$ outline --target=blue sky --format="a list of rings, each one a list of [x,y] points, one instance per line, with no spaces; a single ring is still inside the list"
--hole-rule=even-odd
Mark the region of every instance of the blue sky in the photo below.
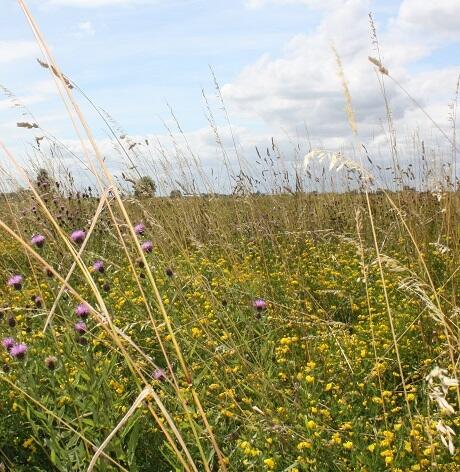
[[[443,126],[447,126],[448,104],[452,99],[459,70],[458,50],[459,40],[458,0],[440,0],[436,2],[418,2],[414,0],[233,0],[29,0],[29,4],[62,70],[85,90],[98,105],[106,110],[133,136],[166,136],[163,122],[172,123],[166,103],[170,104],[183,129],[205,159],[212,162],[212,147],[201,94],[203,88],[219,113],[209,67],[213,68],[220,84],[241,148],[250,149],[274,136],[287,143],[307,126],[316,144],[340,148],[349,137],[340,83],[330,45],[334,44],[342,59],[363,137],[372,139],[375,145],[386,140],[380,124],[385,112],[378,84],[367,56],[374,53],[370,39],[367,14],[371,10],[376,22],[385,63],[395,75]],[[32,35],[16,1],[2,0],[2,14],[0,18],[0,82],[18,96],[34,113],[42,126],[62,139],[71,140],[75,138],[54,93],[51,78],[34,60],[41,55],[34,47]],[[22,152],[33,134],[15,128],[17,110],[10,110],[0,96],[0,137]],[[389,96],[396,124],[403,129],[425,125],[423,116],[389,83]],[[101,140],[106,136],[101,123],[95,121],[96,133]]]

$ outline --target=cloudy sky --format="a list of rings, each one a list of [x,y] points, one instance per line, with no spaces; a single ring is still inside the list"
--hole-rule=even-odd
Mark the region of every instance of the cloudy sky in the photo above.
[[[368,14],[373,12],[383,61],[393,76],[444,130],[450,132],[450,115],[460,68],[460,0],[417,1],[413,0],[28,0],[29,5],[62,70],[132,136],[168,139],[165,125],[177,132],[168,107],[173,110],[191,146],[208,165],[214,165],[219,159],[214,136],[208,124],[202,93],[204,89],[222,132],[225,144],[231,137],[216,96],[210,66],[219,82],[240,151],[251,160],[255,144],[263,148],[274,135],[287,155],[291,146],[320,146],[335,150],[345,147],[350,140],[341,83],[331,45],[336,47],[348,82],[361,139],[370,146],[385,146],[387,139],[384,102],[375,69],[366,58],[378,55],[371,38]],[[1,0],[2,9],[0,20],[0,84],[15,94],[33,113],[38,123],[48,132],[71,144],[76,142],[62,106],[57,99],[52,79],[35,61],[40,55],[24,17],[15,0]],[[402,140],[409,141],[415,131],[438,142],[438,132],[408,97],[390,80],[386,80],[385,87],[396,129]],[[11,99],[3,95],[0,99],[0,137],[19,154],[27,154],[27,147],[37,133],[16,128],[20,110],[11,108]],[[102,123],[94,120],[93,127],[107,154],[111,151]]]

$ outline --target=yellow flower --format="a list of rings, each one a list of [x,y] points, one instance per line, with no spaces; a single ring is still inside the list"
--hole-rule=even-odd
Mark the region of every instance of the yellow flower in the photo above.
[[[297,449],[299,450],[310,449],[312,448],[312,444],[311,441],[304,441],[297,444]]]
[[[271,458],[268,458],[263,461],[266,467],[270,470],[274,470],[275,466],[276,466],[276,462]]]
[[[353,448],[353,442],[349,441],[348,441],[344,443],[343,446],[345,449],[350,450]]]

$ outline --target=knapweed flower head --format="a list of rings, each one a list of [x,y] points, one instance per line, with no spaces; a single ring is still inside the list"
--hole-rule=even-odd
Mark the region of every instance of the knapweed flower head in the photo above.
[[[16,290],[20,290],[22,288],[23,282],[23,277],[20,275],[14,275],[9,278],[8,283],[9,286],[15,288]]]
[[[266,310],[267,308],[267,303],[264,299],[260,298],[253,300],[253,306],[256,310],[260,312]]]
[[[90,312],[90,308],[86,303],[82,303],[78,305],[75,310],[75,315],[76,313],[77,317],[82,318],[84,319],[88,317]]]
[[[173,277],[174,273],[173,269],[171,267],[167,267],[165,270],[166,275],[169,277]]]
[[[146,253],[151,253],[153,249],[153,242],[148,240],[141,244],[141,249]]]
[[[134,226],[134,230],[135,234],[139,235],[143,235],[145,231],[145,225],[143,223],[139,223]]]
[[[35,295],[31,297],[31,301],[35,304],[36,308],[41,308],[42,304],[43,304],[43,300],[40,296],[36,295]]]
[[[14,347],[15,343],[14,339],[10,337],[9,337],[2,339],[2,344],[5,349],[9,352],[10,352],[13,347]]]
[[[93,264],[93,269],[95,272],[104,273],[105,270],[104,263],[102,260],[95,260]]]
[[[85,231],[81,230],[76,230],[72,232],[71,236],[70,236],[72,241],[76,243],[81,244],[84,240],[86,236],[86,235]]]
[[[46,367],[50,370],[54,370],[56,367],[58,360],[55,356],[48,356],[45,360],[44,362]]]
[[[26,344],[22,343],[17,343],[19,344],[14,344],[14,346],[9,351],[11,356],[17,359],[23,359],[25,356],[27,352],[28,348]]]
[[[153,379],[155,380],[162,381],[166,379],[166,372],[161,368],[157,368],[153,373]]]
[[[31,240],[31,244],[36,246],[40,248],[43,247],[44,244],[46,239],[44,235],[40,234],[36,234],[32,236]]]
[[[77,333],[81,335],[85,334],[87,331],[87,327],[86,323],[82,321],[77,321],[79,322],[75,323],[74,328]]]

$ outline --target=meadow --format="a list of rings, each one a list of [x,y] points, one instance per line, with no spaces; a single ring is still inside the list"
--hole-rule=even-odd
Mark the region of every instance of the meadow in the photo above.
[[[459,459],[454,432],[458,428],[456,371],[451,364],[458,361],[457,300],[458,241],[458,193],[445,193],[441,201],[429,193],[404,192],[369,195],[378,244],[375,248],[365,196],[359,193],[177,198],[126,198],[125,205],[143,251],[140,257],[113,203],[97,211],[98,200],[91,196],[60,197],[58,188],[37,191],[38,198],[48,198],[47,210],[60,224],[54,229],[33,195],[3,198],[2,214],[15,233],[4,232],[1,239],[3,372],[1,378],[1,461],[10,470],[86,470],[97,449],[119,424],[97,460],[95,470],[165,471],[170,470],[361,470],[457,470]],[[75,260],[82,264],[66,279]],[[155,298],[151,275],[161,298]],[[99,215],[96,224],[88,224],[95,213]],[[11,337],[15,345],[4,347]]]
[[[382,172],[382,163],[361,143],[340,58],[336,55],[353,145],[345,153],[311,149],[304,159],[296,146],[287,160],[273,139],[266,150],[255,149],[255,161],[244,160],[235,141],[231,159],[210,109],[208,119],[231,190],[212,186],[213,174],[202,165],[177,123],[181,149],[171,134],[175,151],[171,156],[160,145],[154,158],[148,141],[131,138],[72,81],[61,72],[24,1],[19,1],[45,59],[39,63],[53,78],[79,139],[80,151],[72,151],[39,124],[8,90],[2,89],[22,115],[17,127],[37,132],[30,161],[26,166],[1,140],[2,163],[0,175],[0,471],[130,471],[135,472],[318,471],[459,471],[458,441],[460,393],[458,380],[459,338],[460,198],[456,173],[456,99],[451,109],[453,127],[449,135],[432,120],[430,131],[444,139],[442,148],[414,139],[412,156],[402,155],[387,107],[387,156],[393,163]],[[115,175],[81,109],[80,102],[88,103],[107,127],[124,168]],[[67,167],[69,159],[83,163],[92,185],[83,184]],[[381,84],[393,78],[377,58],[369,58]],[[216,81],[216,103],[224,104]]]

